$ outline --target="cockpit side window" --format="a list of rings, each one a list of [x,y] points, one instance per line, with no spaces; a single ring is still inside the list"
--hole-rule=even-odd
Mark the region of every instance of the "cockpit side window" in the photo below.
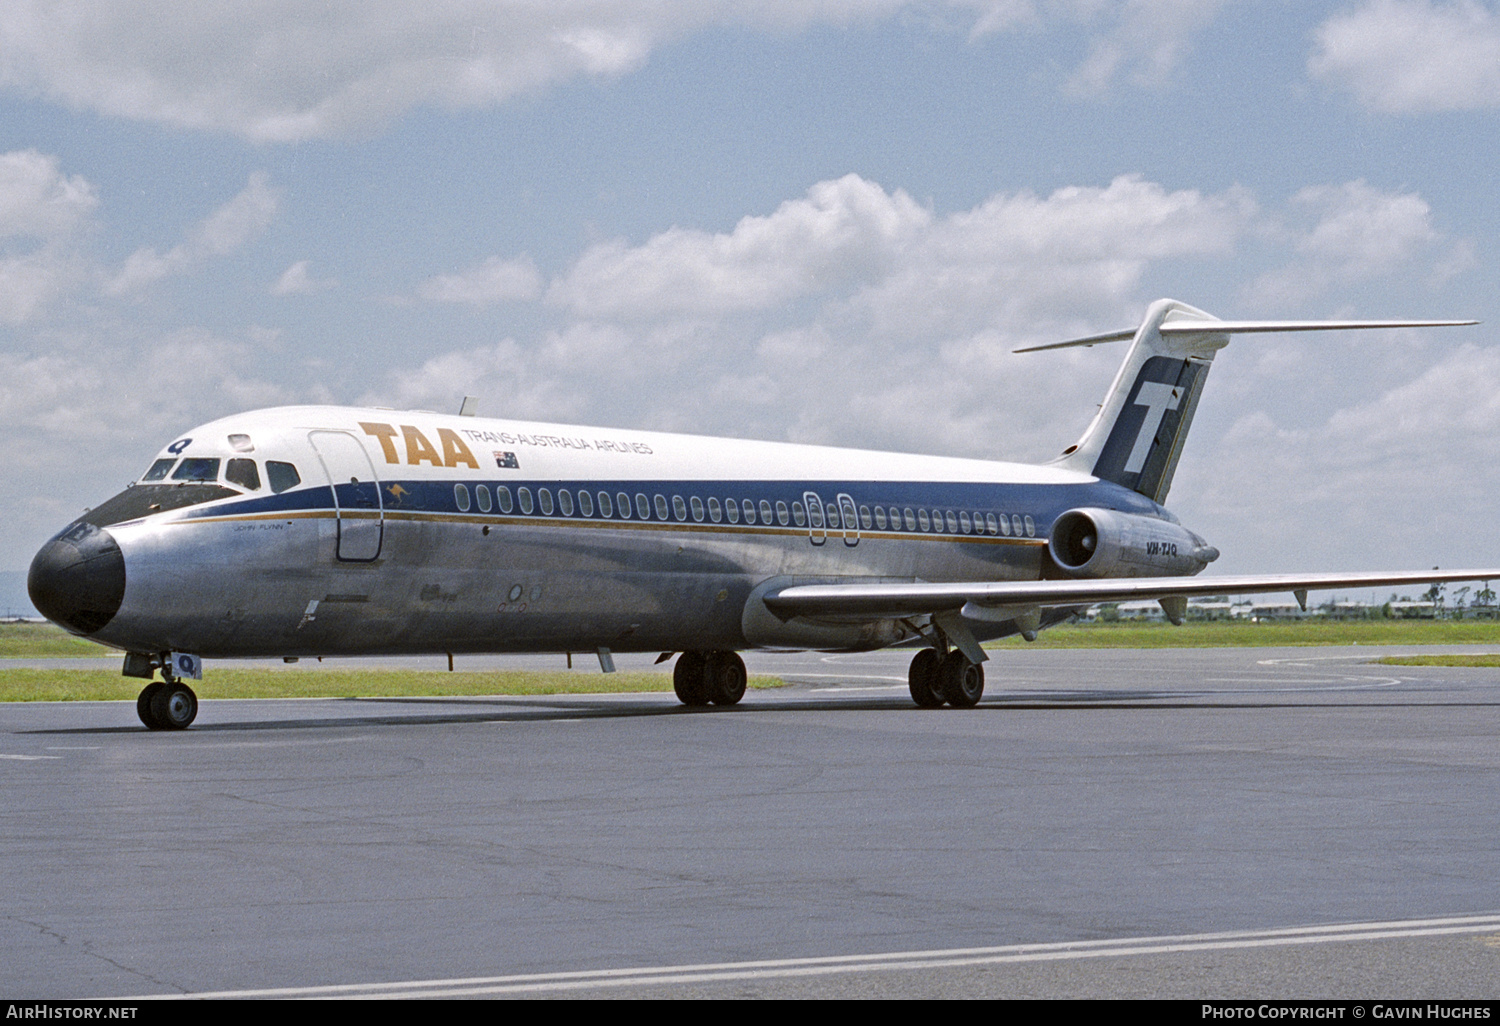
[[[267,460],[266,465],[266,470],[268,482],[273,492],[280,493],[295,487],[301,483],[300,476],[295,466],[291,463]]]
[[[225,478],[226,483],[236,485],[250,491],[259,490],[261,483],[255,460],[235,458],[229,460],[226,467]]]
[[[218,477],[221,460],[217,458],[185,458],[171,477],[176,481],[205,482],[215,482]]]
[[[141,479],[141,481],[156,481],[164,479],[176,462],[175,458],[163,458],[155,461]]]

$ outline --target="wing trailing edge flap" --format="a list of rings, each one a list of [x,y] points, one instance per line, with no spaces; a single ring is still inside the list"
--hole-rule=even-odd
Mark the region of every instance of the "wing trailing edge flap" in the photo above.
[[[993,621],[1026,618],[1042,607],[1088,606],[1096,603],[1157,599],[1174,621],[1181,616],[1188,598],[1211,595],[1292,592],[1305,609],[1306,592],[1315,590],[1433,584],[1466,581],[1500,580],[1500,569],[1473,570],[1389,571],[1372,572],[1198,577],[1128,578],[1004,582],[910,583],[863,583],[792,585],[765,595],[762,602],[778,618],[816,617],[883,618],[929,615]]]

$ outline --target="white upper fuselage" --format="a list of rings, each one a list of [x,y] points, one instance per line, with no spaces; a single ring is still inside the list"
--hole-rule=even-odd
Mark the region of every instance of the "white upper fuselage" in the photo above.
[[[528,651],[729,649],[751,647],[873,647],[898,641],[912,629],[888,618],[847,623],[782,622],[757,597],[788,582],[1034,580],[1043,574],[1047,528],[1065,509],[1101,505],[1168,522],[1167,512],[1137,494],[1071,470],[1044,466],[367,408],[305,406],[252,411],[201,425],[165,446],[139,483],[89,514],[122,550],[126,584],[118,610],[92,637],[130,650],[292,655],[395,651]]]

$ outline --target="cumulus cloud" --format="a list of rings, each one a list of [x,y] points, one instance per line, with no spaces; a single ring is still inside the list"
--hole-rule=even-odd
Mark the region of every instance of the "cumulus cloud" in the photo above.
[[[1226,0],[1127,0],[1123,3],[1099,5],[1062,2],[1053,6],[1083,14],[1089,22],[1107,21],[1107,27],[1093,37],[1087,57],[1066,83],[1066,90],[1080,96],[1099,96],[1123,76],[1136,85],[1161,86],[1186,53],[1196,33],[1210,23]]]
[[[1365,551],[1372,543],[1399,555],[1385,557],[1387,567],[1432,565],[1444,556],[1444,566],[1484,565],[1486,548],[1479,543],[1493,515],[1493,478],[1474,469],[1500,463],[1500,351],[1449,338],[1451,348],[1438,351],[1429,364],[1403,367],[1386,389],[1339,407],[1324,396],[1311,423],[1300,423],[1286,412],[1249,409],[1218,438],[1199,439],[1184,458],[1183,474],[1193,482],[1192,513],[1202,519],[1212,518],[1240,552],[1284,552],[1283,569],[1367,566]],[[1365,351],[1408,347],[1410,333],[1393,333],[1389,337],[1364,339]],[[1254,482],[1255,501],[1246,503],[1247,482]],[[1262,388],[1274,387],[1273,380],[1262,378]],[[1299,373],[1309,373],[1305,358]]]
[[[456,108],[487,106],[573,77],[617,75],[641,66],[655,46],[713,23],[750,23],[788,28],[883,13],[903,5],[897,0],[791,0],[743,6],[703,0],[663,4],[642,0],[551,0],[547,3],[458,0],[333,0],[313,8],[297,0],[248,0],[228,6],[171,0],[126,4],[101,0],[12,0],[0,25],[0,83],[74,107],[190,128],[230,132],[261,143],[368,134],[419,104]]]
[[[1007,451],[1046,456],[1068,442],[1106,382],[1089,373],[1063,376],[1045,404],[1006,358],[1013,345],[1127,322],[1140,311],[1135,291],[1147,268],[1160,261],[1229,253],[1257,215],[1256,202],[1241,188],[1215,194],[1174,190],[1127,175],[1104,186],[1065,188],[1044,197],[1026,192],[999,194],[968,210],[940,216],[902,192],[850,175],[822,182],[767,214],[744,217],[728,232],[673,227],[634,245],[618,240],[592,246],[548,285],[547,298],[569,323],[540,337],[436,357],[414,374],[403,370],[372,403],[446,408],[465,392],[489,395],[532,416],[601,421],[624,419],[667,430],[708,430],[849,444],[909,446],[911,438],[940,434],[944,450],[995,456],[994,439],[1007,438]],[[566,380],[570,390],[541,384]]]
[[[1372,0],[1355,9],[1331,16],[1317,31],[1317,48],[1309,61],[1310,72],[1353,93],[1364,106],[1387,113],[1485,109],[1500,106],[1500,17],[1489,7],[1474,0],[1434,3],[1430,0]]]
[[[208,259],[229,254],[259,236],[269,225],[277,212],[279,200],[262,171],[251,174],[246,188],[191,230],[183,241],[163,254],[152,248],[142,248],[131,254],[122,268],[105,286],[106,293],[115,296],[127,294],[170,275],[184,273]]]
[[[1122,176],[1104,187],[1067,187],[1043,198],[1028,192],[997,195],[974,208],[940,218],[901,191],[889,192],[857,175],[816,184],[804,198],[786,202],[770,215],[744,218],[726,234],[674,228],[633,247],[620,240],[591,247],[548,291],[548,299],[586,317],[710,316],[772,308],[809,295],[845,300],[871,319],[876,330],[932,333],[937,323],[954,332],[1080,303],[1087,296],[1109,295],[1116,303],[1130,292],[1151,260],[1196,253],[1228,252],[1256,212],[1255,202],[1243,188],[1208,197],[1195,190],[1169,191],[1133,176]]]
[[[279,296],[294,295],[309,295],[335,288],[338,282],[334,279],[317,279],[310,274],[310,260],[303,260],[295,263],[287,268],[270,289],[271,294]]]
[[[1384,192],[1360,180],[1337,186],[1310,186],[1298,192],[1292,202],[1292,216],[1317,218],[1309,227],[1292,230],[1294,258],[1286,267],[1262,276],[1249,286],[1246,293],[1255,301],[1296,304],[1321,294],[1332,285],[1380,278],[1406,267],[1425,254],[1432,254],[1444,239],[1431,225],[1431,210],[1426,200],[1414,193]],[[1472,258],[1470,248],[1461,242],[1447,244],[1444,255],[1434,258],[1434,273],[1442,278],[1461,271]]]
[[[0,154],[0,255],[0,318],[0,322],[18,324],[31,319],[82,277],[82,267],[75,249],[76,237],[90,225],[98,200],[93,186],[81,177],[62,174],[57,157],[28,150]]]
[[[713,234],[697,230],[673,228],[634,248],[619,240],[593,247],[580,258],[570,272],[549,289],[548,299],[586,316],[679,313],[710,313],[763,308],[812,292],[831,289],[862,276],[874,274],[931,222],[931,214],[900,190],[888,195],[882,188],[853,174],[816,184],[803,199],[784,202],[772,215],[743,218],[731,232]]]
[[[415,107],[484,108],[582,76],[616,76],[638,69],[658,47],[712,26],[745,26],[782,32],[937,9],[971,21],[971,39],[1038,24],[1093,32],[1089,55],[1070,83],[1073,92],[1096,94],[1118,78],[1158,83],[1225,0],[1128,0],[1120,5],[1071,0],[776,0],[732,5],[719,0],[551,0],[547,4],[518,0],[331,0],[313,9],[298,0],[247,0],[228,6],[177,0],[120,3],[107,0],[9,0],[0,27],[0,86],[75,108],[200,130],[225,132],[262,143],[371,135]]]
[[[458,303],[481,307],[509,301],[535,299],[541,292],[541,278],[532,260],[524,256],[507,260],[493,255],[474,267],[456,274],[438,275],[424,282],[417,292],[421,298],[433,302]]]

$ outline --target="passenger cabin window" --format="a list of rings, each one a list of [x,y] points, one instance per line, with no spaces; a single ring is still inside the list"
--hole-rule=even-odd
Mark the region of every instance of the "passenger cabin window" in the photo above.
[[[753,525],[756,521],[756,508],[753,500],[745,499],[742,504],[742,510],[745,523]]]
[[[701,498],[694,495],[691,499],[691,510],[694,521],[699,522],[703,522],[705,515],[705,509],[704,504]]]
[[[475,486],[475,494],[478,507],[481,512],[489,513],[492,508],[492,502],[490,492],[486,485],[480,484]]]
[[[679,495],[674,495],[672,499],[672,507],[676,520],[684,522],[687,518],[687,506],[684,499]]]
[[[511,493],[508,486],[496,486],[496,498],[500,511],[507,514],[511,512],[513,507]]]
[[[529,488],[523,486],[517,489],[517,493],[519,505],[521,512],[528,515],[532,513],[533,509],[533,497]]]
[[[783,526],[788,525],[790,517],[788,507],[784,501],[778,501],[776,504],[776,514],[778,522]]]
[[[155,461],[141,479],[143,481],[156,481],[164,479],[176,461],[173,457]]]
[[[214,482],[218,479],[221,460],[217,458],[185,458],[172,475],[173,480],[189,482]]]
[[[708,511],[710,519],[716,523],[720,522],[722,518],[722,507],[719,501],[716,497],[711,497],[708,501]]]
[[[807,515],[801,502],[794,502],[792,505],[792,514],[795,522],[798,527],[805,526],[807,519]]]
[[[581,515],[585,517],[591,517],[593,514],[593,502],[591,494],[584,490],[578,491],[578,504]]]
[[[295,466],[291,463],[279,461],[267,461],[265,466],[268,482],[272,491],[278,494],[296,487],[301,483],[299,474]]]
[[[740,519],[740,508],[736,500],[730,498],[725,500],[725,508],[727,517],[730,523],[738,523]]]
[[[764,499],[759,502],[759,510],[761,522],[768,525],[772,523],[773,512],[770,502]]]
[[[538,502],[541,514],[550,516],[553,511],[553,502],[550,490],[542,488],[538,490]]]
[[[564,489],[560,489],[557,497],[559,509],[563,516],[571,516],[573,512],[573,502],[571,493]]]
[[[875,522],[878,529],[885,530],[888,525],[887,517],[885,509],[877,506],[874,511]]]
[[[668,504],[666,498],[662,495],[658,493],[655,497],[655,506],[658,519],[664,521],[668,519]]]
[[[461,511],[467,511],[470,507],[470,496],[469,491],[466,485],[462,483],[456,483],[454,487],[455,500],[457,507]]]
[[[635,497],[636,512],[639,519],[646,520],[650,520],[650,506],[649,501],[644,493],[637,493]]]
[[[259,475],[255,460],[237,458],[228,460],[226,468],[225,479],[227,483],[239,486],[249,491],[260,490],[261,484]]]
[[[613,507],[610,495],[604,491],[599,491],[597,495],[599,512],[602,517],[610,519],[613,515]]]

